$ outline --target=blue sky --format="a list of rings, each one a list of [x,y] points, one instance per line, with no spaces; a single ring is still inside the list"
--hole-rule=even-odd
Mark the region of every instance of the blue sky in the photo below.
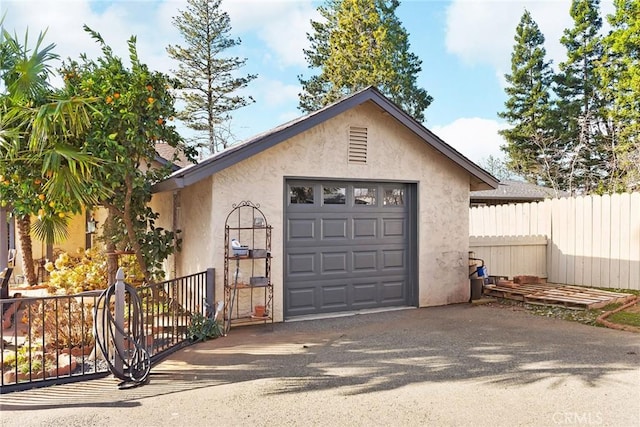
[[[417,80],[435,99],[426,112],[426,126],[455,148],[476,162],[482,162],[488,155],[502,156],[499,148],[503,141],[497,132],[506,125],[496,114],[503,109],[505,99],[503,75],[508,72],[515,28],[525,8],[529,10],[545,35],[548,57],[556,64],[563,60],[564,51],[559,42],[563,29],[571,25],[569,13],[570,0],[531,0],[521,1],[499,0],[409,0],[401,2],[397,15],[410,35],[411,51],[422,60],[422,72]],[[309,19],[318,19],[316,8],[323,2],[307,0],[222,0],[222,6],[231,17],[232,35],[242,40],[242,45],[233,53],[248,59],[243,71],[260,75],[244,91],[255,98],[255,103],[234,113],[231,126],[236,137],[241,140],[274,127],[302,114],[297,108],[300,89],[297,75],[310,76],[301,50],[307,46],[306,33],[310,31]],[[28,26],[32,39],[39,31],[48,29],[46,41],[57,45],[56,52],[63,58],[77,58],[82,51],[92,57],[99,55],[98,47],[81,28],[85,23],[100,33],[120,56],[127,58],[126,41],[132,34],[137,36],[140,58],[154,69],[167,72],[178,67],[166,54],[165,46],[182,42],[170,19],[186,6],[183,0],[0,0],[0,14],[6,14],[4,27],[21,35]],[[612,12],[611,0],[601,0],[604,14]]]

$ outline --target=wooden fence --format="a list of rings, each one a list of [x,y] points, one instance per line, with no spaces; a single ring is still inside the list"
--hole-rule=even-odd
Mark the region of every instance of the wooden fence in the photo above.
[[[547,240],[545,236],[521,236],[517,237],[505,236],[488,237],[470,237],[470,250],[475,258],[482,259],[487,266],[489,275],[513,277],[517,275],[533,275],[547,279]]]
[[[516,236],[545,236],[548,242],[546,252],[548,281],[558,283],[602,287],[640,290],[640,193],[622,194],[554,199],[533,203],[470,208],[470,236],[478,242],[477,237]],[[526,266],[520,266],[514,271],[524,270]]]

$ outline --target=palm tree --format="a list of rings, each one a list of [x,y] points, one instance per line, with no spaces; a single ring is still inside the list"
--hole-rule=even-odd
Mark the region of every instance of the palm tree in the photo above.
[[[68,212],[79,212],[83,206],[94,204],[97,199],[96,192],[85,190],[96,183],[90,183],[91,170],[97,163],[90,154],[76,148],[73,144],[90,123],[90,117],[88,112],[90,100],[65,97],[64,93],[54,91],[49,84],[49,78],[52,73],[50,63],[58,57],[53,53],[54,43],[43,47],[45,32],[40,34],[33,49],[28,49],[28,31],[22,44],[16,36],[3,29],[0,33],[0,81],[4,86],[0,101],[0,197],[16,217],[18,230],[21,237],[21,249],[26,280],[31,286],[37,283],[32,253],[31,231],[35,232],[38,238],[50,244],[65,238]],[[32,215],[39,215],[34,228],[31,222]]]

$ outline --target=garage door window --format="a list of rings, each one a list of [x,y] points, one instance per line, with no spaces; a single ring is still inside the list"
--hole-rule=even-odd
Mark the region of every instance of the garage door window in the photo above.
[[[385,206],[404,206],[404,187],[389,187],[384,189],[384,202],[383,200]]]
[[[354,204],[360,206],[375,206],[377,202],[376,197],[376,187],[354,187]]]
[[[314,194],[312,186],[290,186],[290,204],[314,204]]]
[[[346,187],[323,187],[323,202],[325,205],[330,204],[344,205],[346,202]]]

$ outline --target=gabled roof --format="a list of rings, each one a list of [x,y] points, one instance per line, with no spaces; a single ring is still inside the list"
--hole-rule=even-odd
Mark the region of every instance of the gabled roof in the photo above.
[[[172,191],[191,185],[211,175],[293,137],[342,113],[367,102],[372,102],[402,124],[429,145],[468,172],[472,178],[472,189],[486,189],[495,188],[499,185],[497,179],[454,149],[402,110],[374,87],[369,87],[344,98],[319,110],[286,123],[231,147],[208,158],[200,163],[186,167],[174,173],[166,179],[152,186],[154,192]]]
[[[172,161],[177,151],[177,149],[168,144],[164,142],[157,142],[155,145],[155,150],[157,155],[155,160],[164,165],[170,164],[173,173],[178,170],[193,164],[187,160],[183,152],[179,152],[177,159]]]
[[[470,197],[472,202],[483,201],[503,201],[507,202],[528,201],[540,201],[548,198],[565,197],[569,195],[566,191],[555,191],[554,189],[533,184],[527,182],[511,180],[505,180],[500,182],[498,188],[492,190],[472,191]]]

